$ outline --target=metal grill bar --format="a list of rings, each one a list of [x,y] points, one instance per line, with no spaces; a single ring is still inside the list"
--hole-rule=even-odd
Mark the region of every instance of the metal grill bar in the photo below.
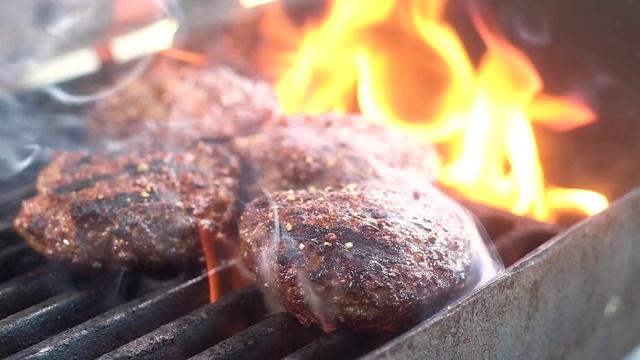
[[[77,290],[70,291],[45,301],[8,317],[0,321],[0,356],[6,356],[25,348],[61,331],[88,319],[102,312],[108,304],[107,297],[113,290],[113,283],[101,279]]]
[[[96,317],[80,325],[61,333],[19,353],[15,354],[12,358],[19,359],[92,359],[147,333],[166,323],[175,319],[194,309],[207,303],[208,293],[206,278],[198,278],[167,290],[171,283],[165,285],[162,289],[141,297]]]
[[[10,246],[18,243],[22,243],[23,241],[16,236],[18,235],[11,231],[0,231],[0,249],[5,249]],[[0,201],[0,206],[3,205]],[[1,250],[0,253],[2,252]]]
[[[243,327],[258,321],[263,311],[261,294],[252,286],[221,297],[218,301],[208,304],[125,345],[99,358],[102,359],[184,359],[229,336],[238,331],[235,327]]]
[[[557,225],[541,223],[532,219],[518,216],[508,212],[483,206],[478,204],[459,199],[457,200],[461,203],[477,217],[489,236],[506,268],[510,266],[565,229]]]
[[[0,250],[0,282],[4,281],[24,273],[44,264],[45,260],[43,257],[32,252],[26,243],[22,242],[17,244],[9,246]]]
[[[315,331],[303,327],[296,318],[287,313],[277,313],[261,322],[191,358],[191,360],[205,360],[240,359],[244,360],[253,359],[278,359],[304,345],[310,340],[318,335]]]
[[[359,337],[354,334],[342,332],[337,332],[325,335],[287,356],[282,360],[300,360],[341,359],[347,356],[351,358],[355,358],[360,355],[364,354],[366,350],[362,349],[359,343]]]
[[[54,295],[56,290],[50,285],[56,283],[65,277],[61,273],[52,271],[50,267],[42,267],[0,285],[0,320],[19,311],[38,303]]]
[[[333,359],[338,360],[355,359],[361,356],[380,345],[385,343],[397,336],[397,333],[380,333],[358,334],[338,331],[334,333],[324,335],[318,339],[303,347],[283,359],[284,360],[314,360]]]

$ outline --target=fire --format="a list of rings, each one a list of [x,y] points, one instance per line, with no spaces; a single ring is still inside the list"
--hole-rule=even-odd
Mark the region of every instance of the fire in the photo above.
[[[321,113],[328,111],[360,111],[368,120],[407,132],[426,142],[441,144],[448,151],[438,172],[440,183],[475,201],[545,221],[554,221],[560,210],[577,210],[591,216],[609,206],[607,200],[602,194],[586,190],[561,188],[545,183],[532,126],[534,121],[557,131],[564,131],[595,121],[595,114],[576,98],[552,96],[544,93],[542,81],[535,68],[526,56],[506,40],[492,20],[477,7],[471,8],[472,19],[487,48],[478,66],[472,64],[456,31],[444,18],[445,0],[372,1],[352,0],[334,0],[326,17],[320,20],[310,20],[305,25],[302,40],[294,54],[282,54],[291,64],[277,82],[276,89],[285,112]]]
[[[205,258],[207,271],[209,294],[210,302],[215,302],[220,296],[219,280],[220,280],[216,270],[218,266],[218,259],[216,249],[215,249],[213,236],[208,228],[207,224],[202,224],[198,227],[199,237]]]
[[[232,291],[238,290],[250,284],[251,280],[244,273],[238,261],[238,254],[236,254],[234,248],[225,242],[217,241],[212,231],[210,222],[203,220],[198,224],[198,234],[204,254],[207,270],[203,276],[207,276],[210,302],[215,302],[223,295]]]

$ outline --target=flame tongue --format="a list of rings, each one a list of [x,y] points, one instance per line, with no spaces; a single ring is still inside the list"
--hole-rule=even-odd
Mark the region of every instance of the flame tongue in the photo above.
[[[590,123],[595,119],[593,112],[576,99],[552,96],[542,93],[543,82],[528,58],[505,39],[494,24],[474,8],[472,17],[487,49],[477,69],[473,67],[456,32],[443,18],[444,0],[414,0],[397,3],[391,0],[370,1],[335,0],[328,16],[319,23],[307,23],[304,38],[293,58],[292,65],[279,79],[276,89],[285,112],[361,111],[367,119],[407,131],[425,141],[443,143],[450,151],[451,158],[439,171],[439,181],[476,201],[547,221],[553,221],[560,209],[576,209],[590,215],[603,210],[608,204],[606,198],[596,192],[555,187],[545,183],[532,128],[532,120],[553,129],[563,131]]]

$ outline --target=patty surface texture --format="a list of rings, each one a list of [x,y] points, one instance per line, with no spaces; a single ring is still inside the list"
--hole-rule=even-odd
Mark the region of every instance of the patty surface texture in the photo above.
[[[326,330],[345,328],[356,331],[375,330],[394,330],[412,325],[415,321],[446,303],[466,279],[472,257],[471,244],[479,235],[472,221],[461,207],[434,188],[428,187],[413,193],[349,186],[335,191],[285,191],[262,196],[251,202],[240,219],[240,250],[246,265],[255,276],[259,285],[304,324],[321,326]]]
[[[169,265],[179,265],[196,260],[202,255],[198,232],[205,228],[214,240],[224,241],[230,236],[237,217],[236,197],[240,167],[238,159],[224,146],[198,141],[185,149],[169,151],[163,149],[118,153],[104,151],[91,154],[82,152],[62,153],[40,173],[37,184],[38,194],[25,202],[13,225],[33,248],[50,258],[65,260],[79,266],[97,268],[107,265],[119,267],[161,267]]]

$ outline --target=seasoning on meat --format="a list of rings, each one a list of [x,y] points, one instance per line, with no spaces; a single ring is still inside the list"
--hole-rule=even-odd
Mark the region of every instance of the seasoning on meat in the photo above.
[[[24,202],[20,213],[13,225],[33,248],[51,258],[67,260],[80,267],[101,267],[105,265],[120,267],[161,267],[179,265],[198,260],[202,255],[197,229],[204,221],[214,224],[212,232],[214,239],[223,241],[232,235],[233,222],[237,216],[235,201],[238,188],[239,161],[223,146],[200,141],[182,151],[162,149],[121,153],[101,152],[92,154],[80,152],[60,154],[40,175],[38,181],[38,195]]]
[[[249,198],[265,192],[293,189],[339,187],[354,183],[359,184],[368,183],[375,180],[388,180],[389,184],[397,182],[397,171],[403,171],[398,177],[407,177],[406,171],[411,171],[414,178],[425,181],[435,180],[436,154],[433,148],[401,134],[389,131],[386,127],[370,123],[362,117],[357,115],[323,114],[325,115],[283,117],[271,122],[255,135],[234,139],[233,148],[246,163]]]
[[[329,192],[300,190],[295,192],[296,201],[288,200],[286,192],[266,194],[249,203],[240,221],[240,250],[244,261],[263,289],[306,325],[320,325],[326,330],[341,328],[357,331],[380,330],[394,330],[412,325],[423,315],[427,315],[446,303],[464,283],[469,271],[472,257],[471,244],[479,235],[473,222],[461,207],[430,185],[419,189],[422,195],[418,199],[410,193],[366,187],[348,188]]]
[[[272,89],[267,83],[246,78],[236,73],[230,68],[220,65],[204,68],[196,66],[165,61],[158,61],[145,75],[134,81],[122,90],[111,96],[98,100],[88,113],[88,136],[90,140],[121,139],[141,134],[144,136],[147,129],[159,123],[170,122],[183,123],[191,127],[195,126],[202,134],[212,138],[226,138],[254,132],[279,111],[275,95]]]

